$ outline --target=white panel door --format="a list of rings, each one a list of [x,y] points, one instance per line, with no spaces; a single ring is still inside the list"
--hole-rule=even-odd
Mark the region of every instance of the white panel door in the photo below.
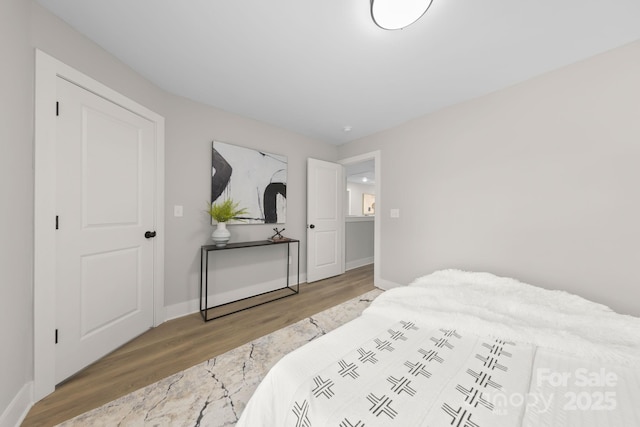
[[[153,326],[153,297],[154,239],[145,237],[145,232],[154,230],[155,140],[153,123],[107,100],[58,77],[57,88],[60,115],[57,119],[56,198],[57,221],[56,242],[56,325],[58,340],[56,347],[56,384]]]
[[[344,263],[342,249],[344,222],[342,206],[343,170],[342,165],[315,159],[308,159],[307,188],[307,282],[312,282],[344,273]]]

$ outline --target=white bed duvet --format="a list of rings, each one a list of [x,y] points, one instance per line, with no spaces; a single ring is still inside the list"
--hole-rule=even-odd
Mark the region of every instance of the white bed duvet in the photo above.
[[[640,426],[640,319],[616,314],[606,307],[563,292],[546,290],[489,274],[444,270],[417,280],[409,286],[388,291],[379,296],[359,318],[289,354],[274,366],[255,392],[241,416],[238,426],[359,426],[458,426],[462,427],[541,426]]]

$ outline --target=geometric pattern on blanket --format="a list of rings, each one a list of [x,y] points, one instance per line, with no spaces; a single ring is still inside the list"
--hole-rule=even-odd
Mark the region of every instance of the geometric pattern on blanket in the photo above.
[[[521,405],[505,406],[509,396],[518,395],[527,396],[535,348],[530,345],[460,333],[453,329],[424,327],[406,319],[392,324],[378,335],[358,344],[337,360],[320,369],[311,370],[311,375],[301,383],[291,401],[286,425],[299,427],[336,426],[344,427],[399,426],[446,426],[475,427],[514,426],[520,425],[525,408]]]

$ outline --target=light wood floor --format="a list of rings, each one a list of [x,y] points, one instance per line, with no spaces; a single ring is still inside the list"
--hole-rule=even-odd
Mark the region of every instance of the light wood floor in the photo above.
[[[166,322],[135,339],[86,368],[63,383],[59,384],[54,392],[33,406],[22,425],[27,426],[52,426],[102,405],[110,401],[260,337],[374,289],[373,280],[373,264],[349,271],[343,275],[310,284],[301,284],[299,294],[204,323],[199,313]]]

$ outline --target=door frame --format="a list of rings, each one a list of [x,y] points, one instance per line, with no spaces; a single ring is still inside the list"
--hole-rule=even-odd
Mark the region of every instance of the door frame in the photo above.
[[[344,166],[369,160],[374,160],[375,176],[376,208],[374,214],[374,285],[380,287],[383,285],[381,277],[381,216],[381,207],[384,206],[382,202],[381,179],[381,150],[375,151],[339,160],[339,163]],[[345,250],[346,244],[346,232],[343,231],[342,244],[343,260],[343,271],[346,266],[346,254]],[[346,173],[343,182],[343,189],[342,194],[344,195],[346,191]],[[343,230],[346,230],[346,225],[343,223]]]
[[[55,275],[56,267],[55,236],[56,158],[56,83],[58,78],[62,78],[151,121],[155,126],[156,167],[155,186],[155,228],[158,236],[154,239],[153,304],[153,325],[157,326],[164,321],[164,118],[143,106],[41,51],[36,48],[35,78],[34,171],[35,176],[34,225],[34,273],[33,302],[34,346],[33,350],[34,364],[34,400],[38,401],[55,390],[55,344],[54,339],[55,309]]]

